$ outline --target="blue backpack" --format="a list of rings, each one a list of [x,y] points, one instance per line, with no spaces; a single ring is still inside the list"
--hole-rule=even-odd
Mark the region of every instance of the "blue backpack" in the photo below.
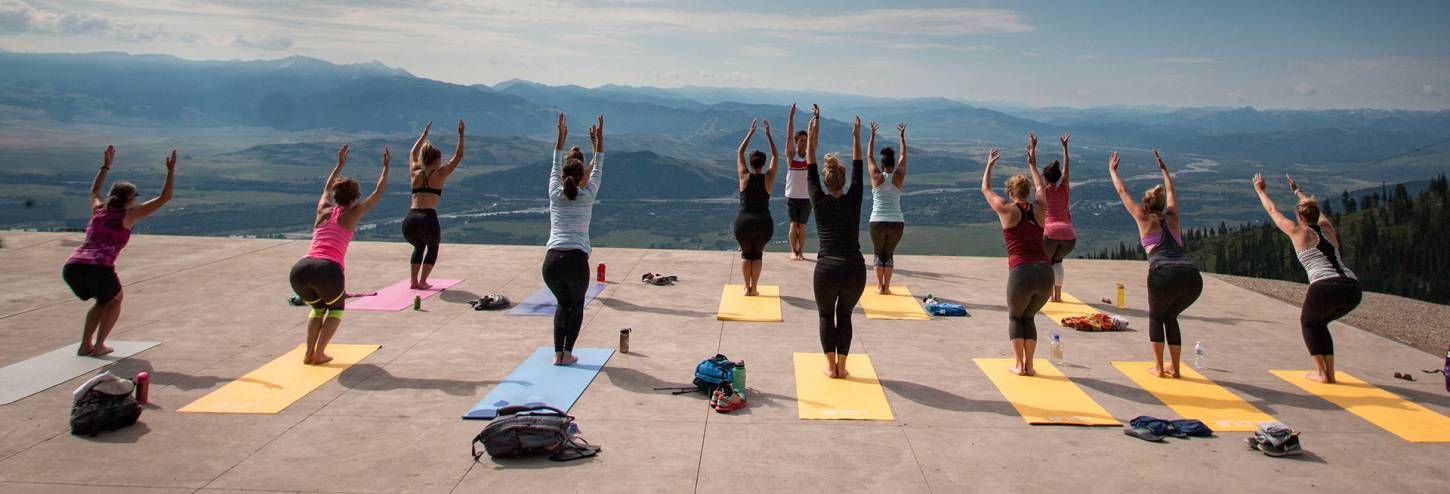
[[[708,395],[713,393],[718,388],[731,386],[735,364],[722,354],[718,354],[710,358],[703,360],[696,366],[692,382],[693,386],[681,387],[667,387],[653,388],[658,391],[668,390],[677,395],[694,392],[703,392]]]

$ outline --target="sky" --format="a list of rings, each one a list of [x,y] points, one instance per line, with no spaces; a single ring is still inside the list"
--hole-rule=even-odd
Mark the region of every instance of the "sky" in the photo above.
[[[0,0],[0,50],[46,53],[112,51],[167,54],[189,59],[273,59],[300,54],[339,63],[381,62],[423,77],[461,84],[491,84],[518,78],[550,84],[680,86],[691,85],[816,90],[894,98],[936,96],[972,101],[1079,107],[1108,105],[1253,106],[1260,108],[1343,108],[1450,109],[1450,1],[1129,1],[1047,2],[898,0],[894,2],[830,1],[772,1],[322,0],[102,1]]]

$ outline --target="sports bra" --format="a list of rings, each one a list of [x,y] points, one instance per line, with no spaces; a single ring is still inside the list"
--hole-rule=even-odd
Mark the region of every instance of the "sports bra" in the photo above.
[[[428,187],[427,185],[431,178],[432,173],[430,171],[425,177],[423,181],[423,186],[411,188],[411,194],[428,193],[440,196],[443,192],[441,188]]]

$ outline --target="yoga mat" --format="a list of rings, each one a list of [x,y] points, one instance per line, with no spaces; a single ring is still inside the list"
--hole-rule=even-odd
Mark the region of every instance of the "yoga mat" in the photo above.
[[[204,413],[276,414],[339,375],[345,370],[379,349],[381,345],[330,344],[325,351],[335,359],[323,365],[307,365],[303,363],[306,348],[304,344],[185,406],[176,411],[181,412]]]
[[[973,358],[975,362],[1029,425],[1045,425],[1118,426],[1119,422],[1047,360],[1039,359],[1033,360],[1037,376],[1019,376],[1009,372],[1016,360],[1008,358]]]
[[[729,321],[758,322],[778,322],[783,321],[781,310],[779,294],[779,286],[771,285],[757,285],[759,295],[748,297],[743,294],[744,285],[725,285],[722,289],[721,299],[716,320]]]
[[[824,355],[819,353],[794,353],[794,362],[799,418],[809,420],[895,420],[870,360],[866,354],[851,354],[847,361],[848,378],[834,380],[823,373],[827,364]]]
[[[1195,370],[1185,366],[1180,369],[1181,379],[1162,378],[1148,374],[1146,370],[1152,367],[1152,362],[1138,362],[1112,361],[1113,365],[1142,388],[1152,394],[1181,417],[1200,420],[1216,431],[1223,432],[1254,432],[1259,422],[1272,422],[1277,420],[1202,375]]]
[[[557,308],[557,300],[547,287],[539,289],[514,307],[507,311],[507,315],[522,316],[553,316]],[[585,306],[589,304],[608,286],[603,283],[594,283],[587,289],[585,297]]]
[[[1336,384],[1323,384],[1303,377],[1309,370],[1270,370],[1274,375],[1346,410],[1373,424],[1410,442],[1421,443],[1441,443],[1450,442],[1450,418],[1342,372],[1336,372]]]
[[[1063,302],[1053,302],[1049,301],[1040,311],[1053,320],[1053,322],[1061,325],[1062,319],[1069,317],[1080,317],[1098,313],[1100,312],[1064,291],[1061,295]]]
[[[906,320],[930,320],[931,318],[923,309],[907,286],[895,285],[891,287],[892,294],[884,295],[876,293],[875,285],[868,284],[861,298],[860,303],[869,319]]]
[[[498,408],[515,405],[549,405],[566,413],[591,383],[605,364],[614,353],[614,349],[602,348],[575,349],[574,354],[579,361],[569,366],[553,366],[554,350],[550,347],[540,347],[477,403],[462,418],[468,420],[490,420],[496,417]]]
[[[411,306],[416,295],[425,300],[464,281],[460,279],[437,279],[431,280],[432,289],[424,290],[416,290],[409,288],[410,281],[405,279],[377,291],[375,295],[352,298],[345,301],[345,309],[350,310],[383,311],[400,311]]]
[[[76,356],[79,342],[0,368],[0,405],[9,404],[50,388],[156,346],[160,342],[142,341],[121,341],[113,340],[106,343],[115,351],[103,357]]]

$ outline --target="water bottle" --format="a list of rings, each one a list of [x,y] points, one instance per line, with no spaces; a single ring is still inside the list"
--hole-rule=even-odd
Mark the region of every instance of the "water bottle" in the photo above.
[[[604,262],[599,262],[597,268],[597,282],[602,283],[606,282],[606,266]]]
[[[1194,363],[1193,367],[1196,368],[1201,369],[1203,360],[1206,354],[1206,351],[1201,341],[1197,341],[1194,348]]]
[[[413,310],[417,311],[421,310],[421,296],[416,294],[413,303]]]
[[[735,366],[731,373],[731,386],[736,393],[740,395],[743,399],[745,395],[746,383],[746,370],[744,360],[735,361]]]
[[[135,395],[138,405],[146,405],[149,400],[149,372],[145,371],[140,371],[135,378]]]
[[[1050,361],[1054,364],[1060,364],[1065,363],[1063,347],[1060,335],[1056,331],[1051,335],[1050,342],[1050,353],[1049,351]]]
[[[1125,286],[1121,283],[1116,283],[1116,307],[1120,309],[1125,309]]]
[[[619,339],[619,351],[624,354],[629,354],[629,343],[632,330],[631,328],[625,328],[620,330]]]

